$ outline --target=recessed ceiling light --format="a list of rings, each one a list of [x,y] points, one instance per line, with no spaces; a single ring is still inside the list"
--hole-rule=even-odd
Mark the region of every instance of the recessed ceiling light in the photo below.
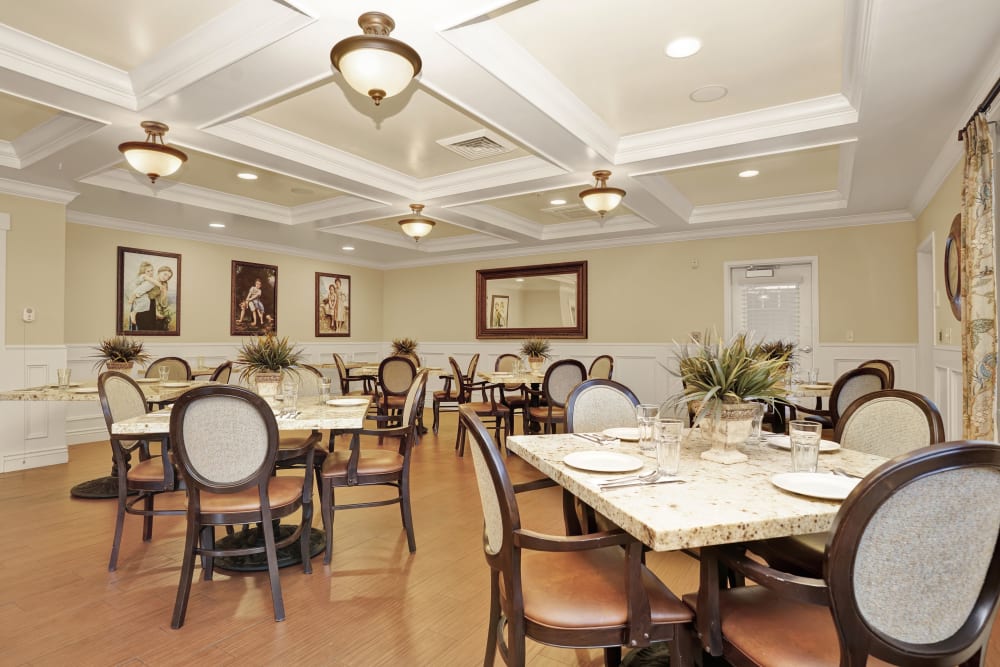
[[[258,175],[254,173],[248,172],[240,172],[236,175],[241,179],[246,180],[258,180]]]
[[[759,170],[751,169],[749,170],[745,170],[738,173],[738,176],[742,178],[751,178],[756,176],[759,174]]]
[[[344,251],[351,251],[355,250],[355,246],[346,245],[341,248]]]
[[[728,94],[728,90],[724,86],[718,85],[708,85],[697,89],[692,92],[689,97],[693,102],[710,102],[715,101],[724,97]]]
[[[550,200],[550,205],[554,205],[556,206],[563,205],[567,203],[567,200],[559,198],[555,199]]]
[[[224,223],[216,222],[211,222],[213,223],[209,223],[209,226],[213,228],[225,228],[226,225]]]
[[[693,55],[699,51],[701,47],[701,41],[694,37],[682,37],[671,41],[666,46],[665,51],[666,55],[672,58],[685,58]]]

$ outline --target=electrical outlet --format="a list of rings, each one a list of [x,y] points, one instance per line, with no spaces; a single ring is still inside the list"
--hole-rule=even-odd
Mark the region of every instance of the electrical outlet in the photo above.
[[[698,269],[700,265],[700,263],[698,259],[692,259],[690,265],[692,270],[693,269]]]
[[[944,342],[948,344],[952,343],[952,334],[950,326],[949,328],[945,329],[944,338]]]
[[[33,322],[36,316],[35,309],[31,307],[25,307],[22,312],[22,318],[23,322],[28,323]]]
[[[854,331],[850,329],[845,332],[846,333],[845,337],[847,342],[853,342],[854,340]]]

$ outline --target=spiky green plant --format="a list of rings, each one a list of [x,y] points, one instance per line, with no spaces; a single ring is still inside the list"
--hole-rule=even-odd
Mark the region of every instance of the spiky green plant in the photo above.
[[[144,351],[143,343],[138,340],[124,336],[115,336],[103,339],[94,348],[99,354],[91,355],[99,360],[94,364],[95,371],[108,362],[134,362],[145,363],[149,358],[149,354]]]
[[[411,338],[404,337],[394,339],[391,344],[395,356],[414,355],[419,343]]]
[[[521,355],[530,358],[534,358],[549,359],[551,355],[551,348],[550,343],[547,339],[541,338],[529,338],[523,341],[520,349]]]
[[[244,340],[237,355],[236,364],[242,369],[240,375],[241,381],[245,381],[255,374],[265,372],[278,373],[288,369],[293,369],[299,364],[304,352],[301,348],[296,349],[294,344],[289,341],[287,337],[279,338],[272,334]]]
[[[787,364],[793,361],[795,350],[795,344],[789,341],[775,340],[773,341],[760,342],[756,347],[756,352],[761,356],[772,359],[783,359]]]

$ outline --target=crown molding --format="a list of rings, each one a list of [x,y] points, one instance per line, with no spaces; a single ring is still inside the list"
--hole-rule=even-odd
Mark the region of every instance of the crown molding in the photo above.
[[[386,208],[384,204],[352,195],[342,195],[332,198],[312,203],[299,205],[290,209],[292,224],[300,224],[330,218],[337,218]]]
[[[18,196],[66,205],[75,199],[81,193],[9,179],[0,178],[0,194],[4,194]]]
[[[872,47],[871,43],[877,11],[875,0],[848,0],[845,4],[842,76],[842,92],[856,110],[861,111],[863,92],[870,72]]]
[[[616,164],[630,163],[768,139],[851,124],[858,122],[858,112],[842,94],[836,94],[763,109],[647,132],[622,136],[615,159]]]
[[[856,141],[846,142],[839,145],[838,154],[838,165],[837,188],[843,198],[849,202],[853,181],[853,172],[855,163],[857,148],[857,142]]]
[[[0,23],[0,66],[75,92],[111,103],[133,111],[139,107],[128,74],[121,70],[68,50],[14,29]]]
[[[601,223],[596,219],[544,225],[542,240],[548,241],[581,238],[585,237],[633,231],[649,231],[653,226],[648,222],[638,216],[632,215],[619,215]]]
[[[0,166],[7,167],[15,169],[19,169],[21,166],[18,156],[13,144],[7,141],[0,141]]]
[[[547,178],[563,175],[565,170],[542,159],[535,156],[524,156],[517,158],[471,168],[439,176],[419,180],[420,191],[416,198],[421,201],[426,201],[470,191],[510,185],[531,180]]]
[[[849,204],[838,190],[824,192],[795,195],[713,205],[695,206],[688,220],[688,224],[701,224],[786,215],[792,215],[844,208]]]
[[[125,219],[75,211],[67,211],[67,223],[132,232],[163,237],[169,239],[182,239],[229,247],[249,249],[317,260],[325,262],[336,261],[343,264],[381,270],[385,267],[379,263],[361,261],[345,256],[332,256],[328,253],[307,251],[297,247],[259,242],[247,239],[228,237],[222,238],[218,235],[182,229],[166,228],[162,226]]]
[[[62,113],[16,138],[13,143],[19,163],[19,168],[24,168],[82,140],[106,126],[107,124]]]
[[[315,19],[270,0],[245,0],[185,35],[130,72],[130,77],[136,93],[138,109],[144,108],[250,55],[315,22]]]
[[[565,85],[498,26],[487,21],[466,24],[440,33],[443,38],[522,97],[558,123],[599,154],[605,161],[614,162],[618,136],[604,121],[568,89]]]
[[[634,182],[638,183],[640,187],[683,220],[689,220],[694,208],[688,199],[669,180],[664,172],[651,173],[634,175],[631,177]]]
[[[540,224],[510,212],[488,204],[465,204],[449,207],[449,209],[485,223],[523,236],[538,240],[543,238],[545,225]]]

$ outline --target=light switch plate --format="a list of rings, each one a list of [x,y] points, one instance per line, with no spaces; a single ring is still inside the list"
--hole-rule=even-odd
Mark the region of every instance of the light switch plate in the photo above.
[[[34,321],[36,316],[34,308],[27,307],[22,310],[22,319],[24,323],[29,323]]]

